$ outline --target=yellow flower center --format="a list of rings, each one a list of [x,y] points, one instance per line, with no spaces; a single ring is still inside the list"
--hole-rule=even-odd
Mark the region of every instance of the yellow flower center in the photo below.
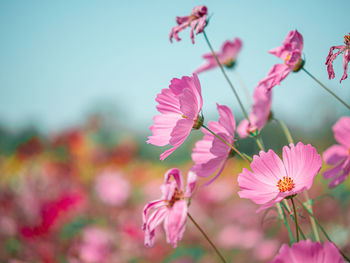
[[[277,187],[278,187],[280,192],[284,192],[289,191],[293,189],[295,185],[293,181],[290,177],[284,176],[282,181],[282,179],[280,179],[278,180]]]
[[[180,190],[176,187],[173,195],[171,200],[169,201],[168,202],[167,207],[172,207],[175,203],[177,201],[184,199],[184,194],[182,190]]]
[[[346,45],[350,46],[350,32],[349,34],[344,36],[344,41],[345,45]]]

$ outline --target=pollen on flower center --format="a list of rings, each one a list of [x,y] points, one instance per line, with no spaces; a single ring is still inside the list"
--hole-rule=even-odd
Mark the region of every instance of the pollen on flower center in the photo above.
[[[293,189],[295,185],[292,179],[292,178],[285,176],[284,175],[283,180],[281,179],[279,179],[277,185],[279,189],[280,192],[284,192],[289,191]]]
[[[350,32],[349,34],[344,36],[344,41],[345,45],[346,45],[350,46]]]
[[[178,187],[177,189],[176,187],[173,195],[170,201],[168,201],[168,203],[167,207],[172,207],[175,203],[177,201],[184,199],[184,194],[182,190],[179,191]]]

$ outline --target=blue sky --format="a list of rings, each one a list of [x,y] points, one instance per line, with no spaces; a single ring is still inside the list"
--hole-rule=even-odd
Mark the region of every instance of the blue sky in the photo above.
[[[109,107],[119,109],[119,119],[136,129],[145,129],[152,124],[152,117],[156,112],[154,99],[161,89],[168,86],[172,78],[190,74],[202,63],[201,54],[209,52],[202,35],[197,35],[195,45],[191,44],[188,30],[181,33],[182,41],[171,44],[168,39],[169,30],[175,25],[175,16],[188,14],[195,5],[205,4],[213,16],[206,30],[214,48],[218,49],[224,40],[239,37],[243,40],[243,48],[238,60],[236,70],[252,92],[258,81],[266,75],[272,65],[281,61],[266,52],[279,45],[290,30],[298,29],[304,36],[304,54],[306,58],[306,68],[346,101],[350,102],[350,78],[339,84],[342,73],[341,58],[335,62],[336,80],[329,80],[324,63],[330,46],[343,44],[343,35],[350,32],[349,21],[350,0],[337,1],[336,6],[330,1],[212,1],[190,1],[186,0],[170,1],[94,1],[90,0],[32,1],[0,1],[0,85],[0,122],[12,127],[20,127],[33,123],[45,131],[53,131],[81,122],[88,113],[96,108]],[[344,107],[326,93],[303,72],[289,75],[280,85],[274,88],[273,110],[276,116],[284,119],[289,123],[303,125],[313,125],[325,119],[348,114]],[[200,75],[204,99],[204,116],[216,118],[216,102],[230,106],[238,119],[242,116],[237,103],[219,70],[214,70]],[[242,101],[246,101],[233,74],[229,72],[230,77],[242,96]]]

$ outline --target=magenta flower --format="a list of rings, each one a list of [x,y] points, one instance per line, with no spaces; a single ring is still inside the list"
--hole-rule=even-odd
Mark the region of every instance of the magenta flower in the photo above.
[[[264,79],[259,82],[266,83],[266,88],[269,90],[273,88],[274,86],[279,85],[282,80],[286,78],[288,74],[292,71],[296,71],[300,70],[303,65],[303,62],[301,58],[303,47],[303,38],[301,34],[296,30],[290,32],[282,43],[283,45],[274,49],[273,49],[268,52],[284,60],[284,64],[275,64],[272,68],[268,74]]]
[[[152,135],[148,137],[148,143],[158,146],[164,146],[169,144],[173,147],[160,155],[160,159],[163,160],[178,148],[185,140],[193,128],[197,129],[201,127],[203,119],[199,114],[203,103],[201,93],[201,88],[199,80],[195,73],[192,78],[186,76],[179,79],[176,78],[172,79],[168,89],[163,89],[160,94],[157,95],[156,100],[159,103],[156,107],[161,114],[154,117],[154,124],[150,128]]]
[[[345,181],[345,179],[349,176],[350,170],[350,117],[341,117],[333,127],[333,131],[335,139],[340,144],[334,145],[329,148],[323,153],[323,157],[325,162],[330,165],[334,165],[334,167],[324,172],[323,173],[324,178],[332,180],[329,185],[331,188],[336,186]]]
[[[272,91],[265,88],[266,85],[259,83],[254,92],[253,99],[253,104],[252,109],[249,115],[249,121],[246,119],[242,120],[238,126],[237,131],[240,137],[243,138],[247,137],[249,134],[262,129],[268,121],[270,116],[272,100]]]
[[[169,243],[176,247],[178,241],[180,241],[184,233],[187,216],[187,212],[188,208],[186,199],[190,198],[194,190],[197,178],[196,174],[190,171],[188,174],[186,190],[184,187],[183,177],[178,169],[174,168],[166,171],[164,183],[161,187],[162,197],[160,199],[149,202],[144,208],[143,213],[143,230],[145,233],[145,247],[152,247],[154,243],[155,233],[155,228],[164,221],[164,225],[167,241]],[[172,176],[176,180],[174,181],[170,180]],[[153,213],[149,212],[154,209]]]
[[[293,244],[291,248],[287,244],[283,244],[279,252],[275,257],[270,263],[292,263],[297,262],[320,263],[345,263],[341,255],[338,250],[333,243],[326,241],[324,245],[319,242],[313,242],[309,240],[303,240]]]
[[[176,16],[176,21],[178,25],[172,28],[169,35],[170,42],[172,42],[172,38],[176,38],[176,42],[181,40],[178,35],[178,33],[184,30],[188,27],[190,26],[191,27],[190,32],[190,37],[192,41],[193,45],[194,43],[194,32],[197,34],[203,32],[204,29],[207,24],[207,7],[203,5],[204,6],[198,6],[194,7],[189,16],[177,17]]]
[[[229,68],[233,67],[235,63],[235,61],[242,46],[242,42],[239,38],[235,38],[232,42],[227,40],[223,43],[220,51],[215,53],[220,63],[226,67]],[[199,67],[195,72],[197,74],[207,70],[209,70],[218,66],[218,65],[214,56],[212,53],[208,53],[203,55],[203,57],[206,61],[206,63]]]
[[[330,49],[329,54],[326,59],[327,71],[328,71],[329,79],[334,79],[335,75],[333,67],[333,62],[337,57],[339,55],[343,52],[343,66],[344,72],[342,77],[340,80],[340,84],[345,78],[346,80],[347,76],[348,65],[350,61],[350,32],[349,34],[344,36],[344,41],[345,45],[336,46],[332,46]],[[334,55],[333,53],[334,49],[339,49]]]
[[[264,210],[281,201],[286,197],[294,195],[311,188],[314,179],[321,168],[322,164],[321,156],[317,152],[315,148],[310,145],[305,145],[300,142],[295,146],[290,143],[290,148],[286,146],[283,149],[283,162],[273,150],[270,150],[266,153],[261,150],[259,156],[255,155],[251,164],[252,172],[244,167],[242,173],[238,175],[238,183],[241,189],[238,193],[240,197],[250,199],[257,204],[261,205],[257,212]]]
[[[217,171],[216,175],[206,184],[209,184],[215,180],[221,173],[231,152],[231,148],[205,129],[203,129],[204,136],[202,140],[198,141],[193,149],[192,158],[195,164],[192,169],[199,176],[203,177],[207,177],[211,175]],[[226,106],[217,104],[217,108],[220,116],[218,122],[212,121],[208,123],[208,127],[214,132],[222,138],[228,142],[232,144],[234,143],[235,124],[235,120],[231,110]]]

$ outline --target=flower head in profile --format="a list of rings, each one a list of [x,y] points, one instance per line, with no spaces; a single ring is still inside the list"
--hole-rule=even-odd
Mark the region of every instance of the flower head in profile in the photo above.
[[[242,120],[238,126],[237,131],[240,137],[243,138],[247,137],[249,134],[262,129],[268,121],[270,116],[271,111],[272,97],[272,91],[265,89],[266,85],[260,83],[255,89],[253,96],[253,105],[251,111],[249,115],[249,120],[246,119]]]
[[[332,242],[326,241],[324,245],[319,242],[313,242],[309,240],[303,240],[293,244],[291,248],[287,244],[283,244],[279,252],[275,257],[270,263],[292,263],[297,262],[320,263],[345,263],[341,255],[338,250]]]
[[[145,233],[145,246],[152,247],[154,243],[155,233],[156,227],[163,222],[167,240],[167,242],[171,244],[175,247],[177,246],[177,242],[180,241],[184,233],[187,216],[188,205],[187,204],[187,199],[190,198],[194,190],[197,178],[196,174],[190,171],[188,174],[186,189],[184,186],[182,175],[178,169],[174,168],[166,171],[164,183],[161,187],[162,196],[160,199],[149,202],[144,208],[143,213],[143,230]]]
[[[313,146],[309,145],[305,145],[300,142],[295,146],[290,143],[290,148],[286,146],[283,149],[283,162],[273,150],[270,150],[266,153],[261,151],[259,156],[255,155],[251,164],[252,171],[244,168],[241,174],[238,175],[238,184],[241,189],[238,193],[240,197],[250,199],[261,207],[256,212],[264,210],[281,201],[286,197],[295,195],[311,188],[314,179],[320,170],[322,165],[322,161],[321,157]]]
[[[160,94],[157,95],[156,100],[158,102],[157,109],[161,114],[154,117],[154,124],[150,128],[152,135],[148,137],[148,143],[158,146],[164,146],[168,144],[174,146],[160,155],[160,159],[163,160],[178,148],[185,140],[193,128],[197,129],[201,127],[203,120],[203,118],[199,115],[203,104],[201,93],[201,88],[199,80],[196,74],[193,74],[193,77],[189,77],[185,76],[180,79],[175,78],[171,80],[171,83],[168,89],[163,89]]]
[[[198,6],[194,7],[189,16],[176,17],[176,21],[178,25],[173,27],[170,32],[169,37],[171,43],[173,38],[175,38],[177,42],[181,40],[178,35],[178,33],[184,30],[188,27],[190,27],[190,37],[192,41],[193,45],[194,43],[194,33],[198,34],[199,33],[203,32],[204,29],[207,24],[207,7],[203,5],[202,6]]]
[[[227,40],[223,43],[220,51],[215,53],[220,63],[224,66],[228,68],[232,68],[235,64],[237,56],[240,51],[242,46],[242,42],[240,38],[236,38],[232,41]],[[207,61],[194,72],[198,74],[202,72],[208,70],[212,69],[218,66],[217,62],[213,54],[212,53],[208,53],[203,55],[203,58]]]
[[[334,165],[334,167],[322,173],[325,179],[332,179],[329,185],[331,188],[336,186],[343,182],[349,176],[350,172],[350,117],[346,116],[339,119],[333,127],[334,136],[336,140],[339,144],[334,145],[329,148],[323,153],[323,157],[325,162],[330,165]]]
[[[274,49],[270,50],[269,53],[274,55],[283,60],[285,62],[282,64],[275,64],[271,69],[268,74],[260,83],[266,83],[266,88],[269,90],[273,88],[274,86],[279,85],[282,80],[286,78],[288,74],[292,71],[297,71],[301,69],[303,65],[303,61],[301,58],[303,47],[303,38],[301,34],[296,30],[290,32],[282,43],[283,45]]]
[[[339,55],[343,52],[343,66],[344,72],[342,77],[340,80],[340,84],[345,78],[346,80],[347,76],[348,65],[350,61],[350,32],[349,34],[344,36],[344,44],[346,45],[332,46],[330,49],[329,54],[326,59],[327,71],[328,71],[329,79],[334,79],[335,75],[333,67],[333,62],[337,57]],[[338,49],[336,50],[338,50],[337,52],[333,54],[334,50]]]
[[[192,169],[199,176],[203,177],[207,177],[213,174],[217,171],[216,175],[208,182],[208,184],[214,181],[221,173],[231,152],[231,148],[216,137],[207,130],[203,129],[204,136],[202,140],[198,141],[193,149],[192,158],[195,164]],[[208,123],[209,129],[228,142],[232,144],[234,143],[235,124],[235,120],[231,110],[226,106],[217,104],[217,108],[220,116],[218,122],[212,121]]]

